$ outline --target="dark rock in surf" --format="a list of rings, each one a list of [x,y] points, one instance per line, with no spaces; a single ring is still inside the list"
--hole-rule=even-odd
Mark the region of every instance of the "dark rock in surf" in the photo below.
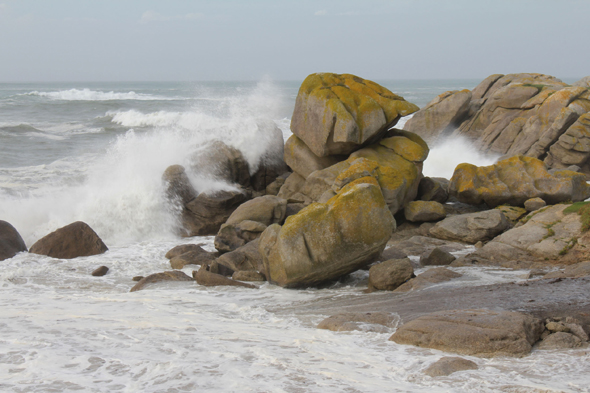
[[[249,198],[245,193],[238,191],[220,191],[212,194],[206,194],[202,193],[186,205],[183,214],[183,225],[186,230],[186,236],[202,236],[215,235],[219,230],[222,224],[225,223],[233,211],[241,204]]]
[[[213,273],[209,271],[207,266],[203,265],[198,271],[193,271],[193,276],[199,285],[208,286],[235,286],[249,288],[253,289],[257,288],[256,286],[249,284],[236,281],[221,275]]]
[[[420,264],[423,266],[437,266],[450,265],[456,258],[452,254],[437,247],[425,255],[420,258]]]
[[[178,200],[184,205],[188,203],[192,200],[197,197],[198,193],[191,183],[187,175],[183,166],[179,165],[172,165],[167,168],[163,174],[162,179],[166,185],[166,194],[170,200]]]
[[[106,252],[108,248],[90,226],[83,222],[78,221],[59,229],[47,235],[36,242],[30,249],[31,253],[49,256],[55,258],[66,259],[70,259],[78,257],[97,255]]]
[[[226,266],[235,271],[263,271],[264,267],[262,257],[258,249],[259,245],[259,239],[256,239],[233,251],[221,255],[217,260],[218,263]]]
[[[232,279],[234,280],[241,281],[245,281],[262,282],[266,281],[266,278],[264,274],[257,271],[237,271],[232,274]]]
[[[193,265],[198,265],[209,264],[213,262],[216,257],[214,253],[210,253],[198,246],[198,248],[192,248],[192,250],[172,258],[170,260],[171,267],[174,269],[181,269],[190,264]]]
[[[327,318],[320,322],[316,328],[334,331],[359,331],[385,333],[390,332],[392,328],[396,327],[399,321],[399,317],[395,314],[383,312],[368,312],[364,313],[343,313],[334,315]]]
[[[106,266],[100,266],[100,267],[94,270],[91,274],[93,276],[98,277],[106,275],[109,270],[110,269]]]
[[[194,279],[184,273],[180,271],[165,271],[167,272],[155,273],[143,278],[133,287],[131,288],[130,292],[138,291],[145,288],[145,286],[149,284],[162,282],[167,281],[194,281]]]
[[[476,370],[479,368],[475,362],[459,357],[443,357],[436,362],[430,365],[423,373],[427,375],[433,377],[443,376],[447,376],[451,374],[459,371],[470,370]]]
[[[26,253],[27,249],[26,244],[16,229],[9,223],[5,221],[0,220],[0,261],[3,260],[14,257],[17,253],[25,251]]]
[[[170,259],[192,251],[204,251],[202,247],[205,243],[201,243],[199,244],[185,244],[177,246],[171,249],[166,253],[165,258]]]

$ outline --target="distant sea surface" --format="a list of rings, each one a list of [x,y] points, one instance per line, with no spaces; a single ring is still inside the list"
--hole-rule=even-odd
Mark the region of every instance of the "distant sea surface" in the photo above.
[[[575,351],[561,353],[537,352],[523,359],[474,359],[481,368],[434,381],[420,371],[444,354],[437,351],[401,346],[387,340],[392,331],[385,333],[364,332],[336,333],[316,329],[315,324],[328,315],[315,315],[313,304],[329,304],[330,299],[365,296],[367,272],[358,272],[329,288],[295,291],[264,284],[258,291],[235,288],[204,288],[192,283],[167,284],[129,294],[133,277],[171,269],[163,254],[180,243],[204,243],[209,252],[214,250],[212,237],[181,239],[174,232],[178,219],[166,200],[161,180],[162,172],[171,164],[190,165],[191,155],[208,140],[219,139],[241,150],[253,169],[259,164],[267,144],[255,125],[258,118],[272,119],[287,137],[299,82],[262,82],[152,83],[56,83],[0,84],[0,218],[15,226],[29,246],[51,231],[78,220],[88,223],[106,243],[110,251],[99,256],[62,260],[24,253],[0,263],[0,392],[173,392],[196,391],[219,392],[460,392],[587,391],[588,356]],[[443,91],[475,88],[479,80],[435,80],[427,81],[376,81],[421,107]],[[519,272],[483,268],[464,271],[465,276],[450,285],[475,285],[518,280]],[[439,168],[455,165],[461,154],[435,148],[431,151],[434,168],[425,170],[427,175],[440,175]],[[196,173],[188,173],[199,191],[221,186],[213,180],[205,181]],[[111,268],[107,276],[94,278],[89,273],[102,264]],[[291,314],[271,312],[283,305],[301,311]],[[469,149],[457,142],[455,149]]]

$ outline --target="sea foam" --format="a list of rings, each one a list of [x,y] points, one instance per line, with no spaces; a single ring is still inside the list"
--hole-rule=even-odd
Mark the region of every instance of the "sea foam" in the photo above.
[[[86,88],[84,89],[73,89],[50,92],[33,91],[26,94],[32,96],[46,97],[55,100],[76,101],[97,101],[120,100],[174,100],[179,98],[159,96],[137,93],[133,91],[127,92],[117,92],[111,91],[107,92],[91,90]]]

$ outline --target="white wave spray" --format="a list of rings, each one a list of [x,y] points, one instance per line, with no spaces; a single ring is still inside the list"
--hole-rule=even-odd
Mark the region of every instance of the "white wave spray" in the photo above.
[[[137,93],[133,91],[127,92],[117,92],[111,91],[107,92],[91,90],[86,88],[84,89],[73,89],[50,92],[46,92],[32,91],[26,95],[44,97],[56,100],[73,101],[98,101],[121,100],[165,100],[178,99],[171,97],[166,97]]]
[[[267,128],[259,127],[262,119],[276,118],[275,110],[281,97],[271,82],[263,81],[250,94],[228,97],[220,102],[219,117],[212,113],[203,113],[198,107],[186,112],[173,114],[156,112],[145,114],[135,111],[120,112],[112,115],[113,121],[128,126],[150,125],[146,130],[130,130],[114,139],[104,155],[90,158],[85,162],[73,156],[70,161],[72,172],[77,172],[78,178],[81,164],[84,168],[84,180],[73,185],[62,179],[51,184],[42,183],[2,196],[3,203],[0,207],[0,217],[11,223],[20,231],[28,245],[51,231],[77,220],[85,221],[109,244],[122,245],[140,241],[173,237],[177,223],[175,211],[167,204],[161,178],[163,172],[169,165],[180,164],[185,166],[191,179],[199,191],[215,189],[232,189],[232,185],[206,178],[195,169],[190,170],[193,154],[209,140],[218,139],[242,151],[253,172],[257,168],[274,139]],[[50,170],[50,165],[40,170]]]

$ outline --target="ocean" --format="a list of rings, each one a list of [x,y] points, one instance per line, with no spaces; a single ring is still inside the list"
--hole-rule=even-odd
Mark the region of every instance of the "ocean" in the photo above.
[[[165,253],[176,245],[195,242],[214,252],[213,237],[178,238],[174,229],[179,224],[175,209],[168,206],[161,180],[162,172],[171,164],[188,165],[192,153],[208,140],[218,139],[241,150],[253,169],[258,165],[267,145],[255,126],[258,118],[273,119],[287,139],[293,108],[300,82],[261,81],[257,82],[67,83],[0,84],[0,219],[10,222],[22,235],[28,247],[53,230],[78,220],[88,223],[110,248],[103,255],[65,260],[24,253],[0,263],[0,391],[5,392],[351,392],[588,392],[589,356],[586,350],[536,351],[524,358],[472,359],[480,368],[434,379],[423,374],[423,369],[446,354],[439,351],[403,346],[387,341],[394,329],[384,332],[361,331],[336,333],[314,328],[326,316],[313,311],[317,305],[329,306],[331,300],[385,295],[364,293],[368,273],[360,271],[325,289],[288,290],[264,283],[258,290],[229,287],[203,288],[194,283],[167,283],[129,294],[133,277],[171,269]],[[475,155],[463,140],[433,147],[424,168],[425,175],[450,177],[457,163],[490,164],[495,158]],[[476,87],[478,80],[435,80],[427,81],[376,81],[421,107],[443,91]],[[524,271],[484,268],[456,268],[465,276],[446,285],[473,285],[517,281]],[[200,191],[232,186],[189,173]],[[101,264],[111,268],[105,277],[94,277],[89,274]],[[191,267],[183,269],[190,276]]]

